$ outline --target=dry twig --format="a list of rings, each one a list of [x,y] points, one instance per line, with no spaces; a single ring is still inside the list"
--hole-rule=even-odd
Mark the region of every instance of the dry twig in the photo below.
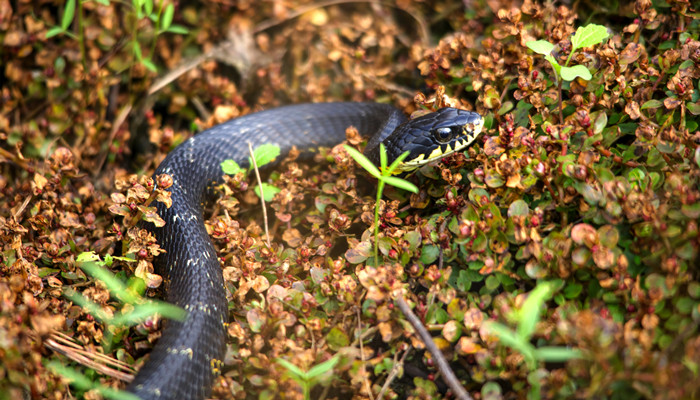
[[[412,311],[410,307],[404,298],[401,296],[395,299],[396,304],[411,324],[435,360],[439,371],[457,399],[464,400],[473,400],[463,387],[450,367],[442,353],[434,342],[431,336],[418,317]]]

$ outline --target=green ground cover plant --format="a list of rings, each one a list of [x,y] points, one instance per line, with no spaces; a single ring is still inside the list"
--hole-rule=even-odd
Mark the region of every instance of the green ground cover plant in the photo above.
[[[465,390],[475,399],[564,398],[691,399],[700,397],[700,286],[698,269],[700,242],[700,14],[694,2],[678,0],[609,3],[495,2],[348,2],[120,2],[90,1],[29,3],[0,1],[0,398],[99,398],[125,386],[159,336],[159,318],[139,318],[136,326],[113,329],[96,311],[114,315],[131,310],[101,279],[81,269],[81,254],[95,254],[121,282],[140,278],[147,297],[158,297],[163,283],[151,264],[160,251],[154,237],[140,228],[143,220],[160,223],[153,202],[167,202],[168,176],[150,178],[156,166],[172,149],[195,132],[247,113],[289,103],[350,100],[392,103],[410,114],[447,105],[478,111],[487,120],[481,138],[469,148],[405,178],[419,190],[413,194],[386,184],[376,197],[381,175],[367,174],[341,146],[319,150],[310,164],[286,157],[261,181],[279,190],[264,190],[270,223],[264,223],[255,180],[248,173],[226,176],[220,199],[207,210],[207,228],[219,252],[229,297],[228,351],[213,398],[424,399],[453,398],[433,357],[395,300],[402,298],[428,332]],[[348,129],[348,145],[361,150],[364,141]]]

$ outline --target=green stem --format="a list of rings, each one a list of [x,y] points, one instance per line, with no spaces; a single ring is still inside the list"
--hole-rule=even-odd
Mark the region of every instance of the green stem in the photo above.
[[[157,17],[155,22],[155,26],[154,35],[152,43],[151,50],[149,54],[149,58],[152,60],[155,52],[157,41],[157,39],[160,33],[159,31],[160,29],[161,17],[165,1],[163,0],[160,3]]]
[[[83,71],[86,75],[88,73],[87,68],[86,51],[85,46],[84,35],[83,22],[84,18],[83,9],[83,0],[77,0],[78,10],[78,39],[81,56],[83,67]]]
[[[385,183],[383,179],[380,178],[378,181],[377,198],[376,196],[375,210],[374,223],[375,224],[374,231],[374,248],[375,266],[379,266],[378,246],[379,224],[379,215],[380,203]]]

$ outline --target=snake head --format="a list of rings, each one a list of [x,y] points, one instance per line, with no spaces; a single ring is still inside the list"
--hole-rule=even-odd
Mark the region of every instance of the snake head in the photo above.
[[[404,172],[416,169],[430,162],[466,148],[478,137],[482,130],[484,122],[483,117],[475,112],[451,108],[442,108],[435,112],[424,115],[406,122],[398,127],[384,142],[390,160],[394,159],[406,151],[409,151],[409,155],[398,167],[399,172]]]

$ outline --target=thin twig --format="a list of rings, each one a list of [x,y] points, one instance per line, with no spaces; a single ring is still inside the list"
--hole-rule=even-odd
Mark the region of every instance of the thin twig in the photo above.
[[[397,377],[401,367],[404,363],[405,359],[410,352],[411,348],[410,346],[404,353],[400,360],[396,360],[398,353],[394,357],[394,364],[388,376],[377,397],[377,399],[382,399],[385,393],[395,378]]]
[[[249,141],[248,143],[249,151],[252,162],[257,179],[258,185],[260,192],[259,191],[263,213],[265,233],[266,233],[266,238],[267,246],[271,248],[271,244],[268,226],[268,219],[267,215],[265,202],[264,197],[264,193],[261,178],[257,164],[254,155],[252,145]]]
[[[371,386],[367,377],[366,373],[361,374],[363,378],[363,382],[366,387],[367,394],[370,399],[374,400],[372,393]],[[365,358],[363,345],[363,341],[361,338],[359,341],[360,353],[361,361],[363,365],[363,371],[365,371]],[[358,337],[362,335],[362,331],[360,309],[358,308],[355,310],[357,311]],[[378,398],[381,399],[381,397]]]
[[[93,369],[105,375],[127,382],[132,382],[135,373],[134,369],[127,364],[121,361],[103,354],[86,350],[75,342],[73,339],[59,332],[55,331],[51,335],[44,343],[46,347],[50,348],[54,351],[63,355],[80,364]]]
[[[395,302],[417,333],[436,362],[439,371],[457,399],[464,400],[473,400],[463,387],[450,367],[442,353],[434,342],[431,336],[418,317],[412,311],[410,307],[403,297],[401,296],[395,299]]]

